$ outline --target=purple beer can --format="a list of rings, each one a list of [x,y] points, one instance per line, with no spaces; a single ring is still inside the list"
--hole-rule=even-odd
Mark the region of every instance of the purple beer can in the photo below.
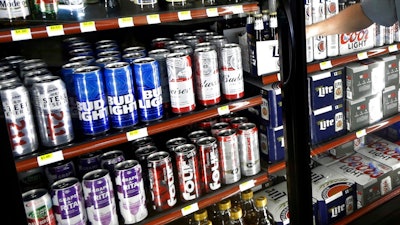
[[[120,150],[113,150],[104,153],[100,155],[100,164],[101,168],[106,169],[110,172],[110,176],[112,177],[114,176],[115,166],[116,164],[125,160],[125,156],[123,152]]]
[[[83,178],[82,184],[87,214],[90,224],[98,224],[119,225],[115,199],[114,192],[113,184],[109,174],[109,171],[105,169],[99,169],[87,173]]]
[[[77,108],[81,125],[82,131],[84,135],[95,135],[104,133],[110,129],[109,117],[108,112],[108,106],[103,79],[103,74],[100,67],[96,66],[87,66],[76,69],[74,75],[74,84],[76,99]]]
[[[45,174],[48,180],[50,185],[57,181],[67,177],[75,177],[76,173],[75,170],[75,166],[72,160],[65,160],[63,161],[59,161],[51,164],[45,167]]]
[[[111,63],[105,66],[104,71],[105,84],[106,88],[108,102],[111,127],[115,128],[120,129],[136,125],[139,121],[137,109],[137,104],[135,96],[135,90],[132,72],[130,65],[126,62],[114,62],[116,63]]]
[[[53,204],[53,208],[56,219],[58,224],[73,225],[86,225],[87,219],[86,209],[84,203],[83,192],[81,184],[77,178],[73,177],[68,177],[55,182],[51,186],[51,195]]]
[[[161,87],[160,76],[158,66],[158,62],[153,58],[147,57],[134,60],[133,64],[133,68],[136,86],[136,91],[138,99],[139,115],[140,121],[144,122],[148,122],[160,119],[163,117],[162,92]]]
[[[135,223],[141,221],[147,217],[148,213],[146,206],[146,196],[144,187],[144,183],[142,173],[142,168],[138,161],[134,160],[128,160],[118,163],[115,167],[115,182],[117,191],[117,195],[119,203],[119,208],[125,224],[130,224]]]
[[[79,156],[78,161],[78,171],[81,178],[87,173],[94,170],[102,168],[100,162],[101,164],[100,156],[101,152],[97,151],[98,152],[93,152],[89,153]]]

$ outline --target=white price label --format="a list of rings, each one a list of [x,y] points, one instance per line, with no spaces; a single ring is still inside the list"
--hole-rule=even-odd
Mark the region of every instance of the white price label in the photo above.
[[[320,63],[319,65],[321,70],[323,70],[327,69],[332,68],[332,64],[330,60],[329,61],[325,61]]]
[[[392,45],[388,47],[389,52],[394,52],[398,51],[398,49],[397,44],[393,45]]]
[[[80,28],[82,33],[87,32],[91,32],[96,31],[96,30],[95,22],[93,21],[86,21],[88,22],[84,22],[80,23]]]
[[[358,60],[361,60],[369,58],[368,57],[368,56],[367,52],[360,52],[362,53],[358,53],[357,56]]]
[[[277,73],[276,77],[277,75],[277,80],[280,81],[282,80],[281,75],[282,74],[278,73]]]
[[[230,113],[229,107],[227,104],[226,106],[222,106],[217,109],[218,110],[218,114],[221,116],[221,115],[225,115]]]
[[[361,130],[356,132],[356,137],[358,138],[362,138],[360,137],[366,136],[367,133],[365,129]]]
[[[61,150],[59,151],[54,152],[39,156],[37,158],[38,165],[41,166],[47,165],[53,163],[64,160],[63,154]]]
[[[180,11],[182,12],[178,12],[178,17],[180,21],[186,20],[190,20],[192,19],[191,14],[191,12],[189,11]]]
[[[208,17],[215,17],[219,16],[218,9],[216,8],[208,8],[207,10],[206,8],[206,13]]]
[[[130,27],[134,26],[133,19],[132,17],[127,17],[123,18],[119,18],[118,20],[118,23],[120,28],[129,27]]]
[[[130,141],[140,138],[148,136],[147,127],[143,128],[127,132],[126,134],[128,142],[129,141]]]
[[[63,25],[51,25],[53,26],[48,26],[46,27],[47,33],[49,37],[56,36],[61,36],[65,34],[64,32]]]
[[[235,6],[231,6],[229,9],[233,12],[231,13],[238,14],[242,13],[244,12],[243,7],[243,5],[233,5]]]
[[[30,28],[27,28],[23,29],[11,30],[12,40],[15,41],[25,40],[32,39],[32,36]]]
[[[147,19],[147,23],[150,24],[156,24],[161,23],[160,16],[159,14],[150,14],[152,15],[147,15],[146,17]]]
[[[254,180],[250,180],[248,181],[247,181],[239,185],[239,188],[241,192],[242,192],[249,189],[254,187],[255,186],[255,182]]]
[[[196,203],[189,205],[181,209],[181,212],[183,216],[185,216],[193,213],[197,211],[198,210],[199,210],[198,204]]]

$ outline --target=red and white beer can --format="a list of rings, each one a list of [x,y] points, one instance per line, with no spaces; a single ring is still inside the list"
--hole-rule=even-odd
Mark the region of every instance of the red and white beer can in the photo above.
[[[211,132],[212,136],[213,136],[217,137],[216,136],[218,132],[224,129],[226,129],[230,128],[230,124],[226,122],[218,122],[214,124],[211,127]]]
[[[219,153],[219,157],[221,169],[221,176],[223,184],[231,184],[236,182],[240,180],[241,178],[240,160],[239,155],[238,138],[235,129],[223,129],[217,133],[217,142]]]
[[[253,123],[243,123],[238,126],[237,131],[239,151],[240,157],[241,171],[244,176],[251,176],[256,174],[260,172],[261,168],[260,161],[260,153],[258,135],[258,130],[257,126]]]
[[[186,202],[197,198],[201,196],[201,189],[202,191],[200,180],[199,168],[196,147],[194,144],[184,144],[176,147],[175,151],[176,163],[178,174],[179,185],[180,193],[180,198],[182,202]]]
[[[238,129],[238,128],[241,124],[246,123],[248,122],[248,118],[247,117],[239,116],[237,117],[232,118],[231,122],[230,120],[230,125],[232,129]]]
[[[203,188],[206,193],[219,189],[221,186],[221,176],[218,150],[217,139],[211,136],[207,136],[209,137],[204,137],[199,139],[196,143],[198,147],[199,160],[200,164],[200,173],[202,181],[204,188]]]
[[[52,202],[50,194],[48,193],[46,189],[33,189],[23,193],[22,196],[28,224],[35,225],[56,225],[56,219],[52,207]]]
[[[173,170],[173,166],[171,161],[171,157],[169,153],[164,151],[160,151],[149,155],[147,159],[148,161],[149,177],[151,193],[152,195],[153,209],[157,211],[163,211],[169,209],[174,206],[177,202],[176,192],[175,181]]]
[[[208,132],[204,130],[199,129],[201,130],[196,130],[189,133],[188,136],[189,139],[191,143],[196,144],[197,141],[201,138],[209,136]]]

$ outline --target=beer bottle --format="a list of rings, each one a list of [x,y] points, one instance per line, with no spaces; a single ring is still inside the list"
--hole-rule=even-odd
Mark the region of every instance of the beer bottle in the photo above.
[[[267,206],[267,198],[264,196],[260,196],[255,199],[255,202],[258,216],[257,217],[257,224],[260,225],[274,225],[276,224],[272,214],[271,213],[268,209]]]
[[[253,198],[253,191],[250,189],[247,190],[242,192],[241,195],[241,206],[243,213],[243,218],[246,225],[256,225],[257,223],[257,213],[255,205]]]
[[[273,40],[277,40],[277,31],[278,25],[277,16],[277,12],[271,12],[270,15],[270,26],[271,36],[270,34],[271,38],[269,39]]]
[[[193,216],[193,221],[192,219],[191,225],[203,225],[207,224],[208,218],[208,214],[206,209],[201,209],[203,210],[196,211]]]
[[[270,40],[271,34],[270,25],[269,10],[262,10],[262,16],[264,28],[263,35],[265,40]]]
[[[224,199],[218,203],[218,215],[215,222],[216,225],[229,225],[231,204],[231,200],[229,199]]]
[[[230,225],[248,225],[244,222],[243,218],[242,209],[239,207],[234,207],[231,209],[230,220]]]
[[[255,40],[258,41],[264,41],[264,25],[261,12],[258,14],[254,15],[254,28]]]

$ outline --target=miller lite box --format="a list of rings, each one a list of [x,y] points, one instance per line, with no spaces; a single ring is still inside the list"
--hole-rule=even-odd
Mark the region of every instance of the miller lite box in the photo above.
[[[269,84],[264,86],[261,88],[262,102],[261,107],[260,105],[261,111],[261,117],[264,123],[268,124],[268,126],[272,127],[272,128],[281,126],[283,125],[282,118],[282,102],[281,89],[278,85],[278,83],[272,83],[274,84]]]
[[[260,124],[259,131],[260,149],[261,157],[263,157],[267,162],[272,163],[279,162],[283,160],[284,160],[285,156],[284,141],[284,137],[283,126],[281,126],[273,128],[269,126],[264,124]]]
[[[375,43],[374,36],[374,25],[369,26],[369,27],[356,32],[347,33],[339,34],[339,55],[344,55],[369,49],[374,47]]]
[[[388,166],[372,159],[357,152],[340,160],[328,166],[332,170],[334,170],[343,176],[347,178],[356,182],[357,191],[357,209],[361,208],[369,204],[378,199],[382,196],[388,193],[392,190],[392,186],[391,173],[392,169]]]
[[[315,110],[311,112],[310,120],[311,140],[313,145],[321,143],[343,135],[347,132],[345,120],[345,106],[343,102],[337,104],[328,106]]]
[[[317,72],[308,75],[308,94],[310,106],[310,109],[314,110],[317,109],[340,102],[343,102],[344,98],[344,84],[343,84],[345,73],[344,67],[340,67],[324,71]]]
[[[271,213],[276,223],[276,225],[290,225],[289,208],[287,188],[287,181],[283,181],[279,183],[272,186],[270,186],[260,191],[254,193],[254,199],[255,199],[260,196],[264,196],[267,198],[268,204],[268,209]]]
[[[366,142],[365,146],[356,151],[360,153],[375,160],[388,166],[392,169],[391,175],[392,185],[394,187],[400,186],[400,145],[394,143],[390,141],[375,135],[370,134],[366,136]]]
[[[312,192],[312,196],[317,200],[316,215],[316,224],[324,225],[327,224],[332,224],[342,218],[351,214],[357,209],[356,194],[356,184],[353,180],[348,178],[325,166],[320,165],[311,170]]]
[[[398,97],[399,91],[398,85],[393,85],[385,88],[382,92],[382,104],[383,118],[387,118],[394,115],[398,113],[399,101]]]

